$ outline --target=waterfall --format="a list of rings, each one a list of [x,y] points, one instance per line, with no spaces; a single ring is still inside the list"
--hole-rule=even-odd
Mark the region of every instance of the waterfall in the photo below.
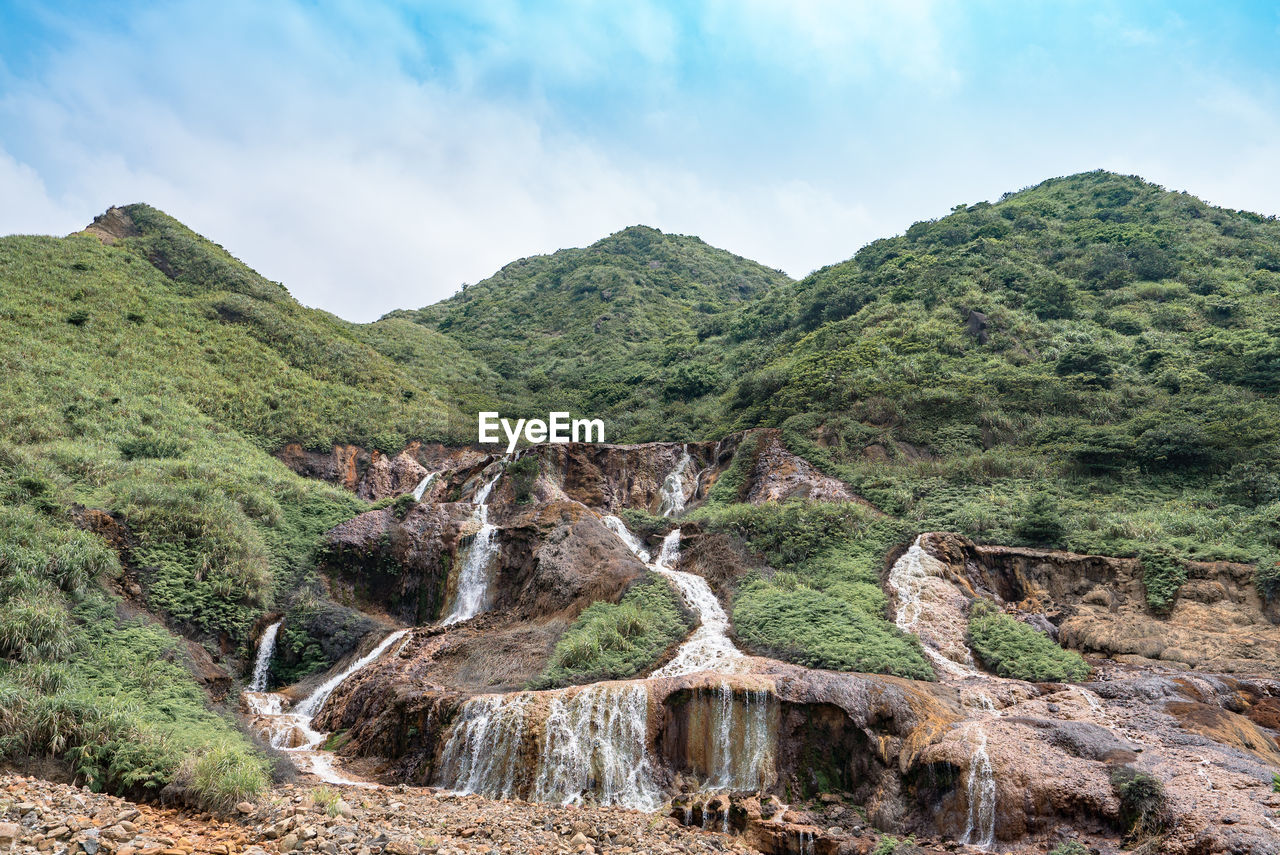
[[[278,631],[283,621],[283,617],[266,628],[260,638],[251,682],[249,690],[253,692],[264,692],[267,684],[268,672],[275,649]]]
[[[317,750],[328,735],[312,729],[311,722],[333,691],[353,674],[375,661],[391,646],[406,636],[409,630],[399,630],[389,634],[370,652],[320,685],[311,695],[294,705],[291,711],[284,712],[285,696],[278,693],[267,693],[249,690],[243,694],[250,713],[258,717],[262,735],[272,747],[296,754],[304,767],[327,783],[367,786],[372,785],[344,777],[335,769],[332,756],[328,752]],[[259,649],[258,663],[255,667],[255,681],[260,666],[265,680],[264,651],[268,644],[268,632],[273,645],[279,621],[265,632]],[[267,652],[265,660],[269,661],[271,655]]]
[[[671,580],[680,592],[685,602],[699,617],[700,625],[680,647],[671,661],[652,673],[653,677],[675,677],[702,671],[714,671],[720,673],[738,673],[745,669],[744,657],[727,635],[730,625],[728,617],[716,596],[705,579],[698,575],[671,569],[679,559],[680,529],[675,529],[664,539],[658,561],[650,567]]]
[[[710,715],[703,732],[707,772],[706,786],[712,789],[757,792],[773,783],[777,723],[774,708],[770,703],[770,693],[764,689],[746,689],[740,704],[728,682],[721,682],[710,698]],[[694,738],[692,723],[690,738]]]
[[[675,584],[687,606],[699,616],[700,625],[678,650],[674,658],[667,664],[653,673],[652,677],[674,677],[707,670],[722,673],[737,673],[744,670],[743,656],[728,637],[729,620],[717,597],[703,577],[674,569],[680,558],[681,529],[673,529],[663,540],[657,559],[653,560],[637,536],[628,530],[622,520],[612,514],[602,518],[605,525],[615,532],[629,549],[652,570],[666,577]]]
[[[692,461],[686,444],[682,448],[682,455],[673,471],[666,476],[661,489],[661,499],[659,507],[659,515],[664,517],[677,516],[683,512],[685,507],[685,501],[683,479],[685,473]]]
[[[929,573],[928,564],[938,564],[937,560],[925,551],[922,544],[924,535],[920,535],[891,568],[887,581],[897,600],[895,623],[903,632],[918,635],[917,626],[924,612],[923,592],[927,580],[937,574]],[[944,654],[931,640],[921,637],[923,651],[940,670],[954,677],[963,678],[980,676],[973,662],[972,655],[967,646],[963,646],[965,662],[957,662]]]
[[[423,477],[414,489],[412,494],[414,500],[420,502],[426,491],[434,480],[438,477],[438,473],[432,472]]]
[[[971,756],[967,781],[968,815],[966,828],[959,842],[976,846],[983,849],[990,849],[995,842],[996,788],[992,766],[987,750],[987,735],[980,722],[976,727],[978,738]]]
[[[662,804],[662,796],[653,778],[653,768],[648,749],[648,690],[643,683],[592,685],[570,696],[558,695],[551,702],[538,762],[538,772],[532,795],[533,800],[569,804],[582,804],[584,794],[591,793],[597,803],[654,811]]]
[[[410,630],[405,629],[393,632],[386,637],[371,651],[359,659],[343,671],[327,680],[309,696],[294,707],[293,714],[310,718],[316,715],[332,692],[348,678],[376,660],[393,644],[405,636]]]
[[[496,798],[510,798],[518,795],[521,743],[524,733],[524,716],[532,695],[527,692],[511,695],[489,695],[469,699],[463,706],[442,753],[440,775],[441,786],[461,794],[481,794]]]
[[[459,575],[453,605],[449,613],[442,621],[442,625],[451,625],[474,617],[485,609],[488,593],[489,567],[498,552],[497,527],[489,523],[487,502],[494,487],[502,474],[501,466],[492,479],[483,485],[474,498],[476,508],[473,519],[481,524],[468,551]]]
[[[609,514],[602,518],[603,523],[620,538],[628,548],[642,563],[651,564],[651,555],[644,547],[639,538],[628,529],[623,521],[615,515]]]

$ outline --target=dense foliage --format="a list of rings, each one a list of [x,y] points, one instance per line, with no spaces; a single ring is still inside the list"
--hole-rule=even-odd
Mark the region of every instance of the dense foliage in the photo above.
[[[1004,677],[1035,682],[1077,682],[1087,679],[1092,671],[1079,654],[1062,648],[1046,635],[1030,626],[1002,612],[988,601],[978,600],[972,605],[969,618],[968,637],[969,645],[985,667]]]
[[[889,620],[887,600],[879,582],[879,568],[888,549],[906,536],[904,528],[860,505],[814,503],[795,500],[780,505],[706,504],[688,517],[711,530],[729,533],[768,562],[768,573],[750,575],[740,583],[734,595],[731,619],[737,639],[750,651],[812,667],[893,674],[930,680],[935,677],[923,654],[918,639],[904,634]]]
[[[733,380],[736,370],[726,350],[706,337],[727,315],[725,310],[790,281],[784,274],[715,248],[694,237],[667,234],[639,225],[619,232],[588,247],[521,259],[447,300],[415,312],[394,312],[389,319],[408,319],[457,341],[502,377],[503,415],[544,418],[553,409],[605,419],[609,442],[636,438],[686,440],[702,429],[717,406],[717,395]]]
[[[680,598],[665,578],[651,573],[648,578],[632,586],[617,603],[597,602],[582,611],[556,644],[546,671],[532,682],[531,688],[547,688],[583,684],[600,680],[631,678],[649,672],[666,652],[685,637],[693,626],[694,618],[683,608]]]

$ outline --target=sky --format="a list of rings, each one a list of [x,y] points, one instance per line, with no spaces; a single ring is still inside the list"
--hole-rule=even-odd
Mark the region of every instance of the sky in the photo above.
[[[114,204],[150,202],[210,238],[308,304],[358,322],[436,302],[520,257],[586,244],[633,224],[687,234],[800,277],[923,220],[1057,176],[1099,168],[1130,174],[1233,208],[1280,214],[1280,5],[1267,2],[1075,2],[712,0],[706,2],[449,0],[425,3],[305,0],[140,3],[0,1],[0,234],[67,234]]]

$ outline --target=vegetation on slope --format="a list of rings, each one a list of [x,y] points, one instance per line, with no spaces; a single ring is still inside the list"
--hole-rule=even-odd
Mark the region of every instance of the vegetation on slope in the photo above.
[[[294,440],[314,449],[349,441],[394,452],[410,438],[445,439],[467,394],[441,391],[470,367],[482,378],[485,370],[449,340],[403,321],[359,327],[296,304],[284,291],[157,210],[131,205],[129,236],[108,247],[91,235],[0,238],[0,365],[7,374],[0,401],[0,690],[14,700],[0,717],[0,752],[12,757],[58,756],[93,786],[141,793],[178,780],[210,806],[263,786],[265,762],[223,716],[207,709],[203,692],[187,672],[185,650],[163,626],[131,614],[106,588],[140,585],[140,603],[172,629],[200,641],[233,672],[249,654],[249,628],[261,613],[315,588],[312,555],[324,531],[367,506],[347,492],[296,476],[268,453]],[[76,507],[103,508],[122,522],[130,540],[126,568],[105,541],[76,527]]]
[[[1053,507],[1062,531],[1054,544],[1080,551],[1133,556],[1155,547],[1177,557],[1274,562],[1278,551],[1276,462],[1280,445],[1280,223],[1248,213],[1213,208],[1186,194],[1166,192],[1137,178],[1092,173],[1051,180],[993,203],[959,207],[939,221],[917,223],[902,236],[872,243],[850,261],[820,270],[790,288],[772,289],[724,322],[731,345],[758,354],[757,365],[727,393],[724,428],[779,425],[790,448],[918,529],[956,530],[988,542],[1033,542],[1057,534],[1053,519],[1047,530],[1024,516]]]
[[[684,638],[693,627],[694,621],[667,580],[651,572],[646,579],[632,586],[617,603],[597,602],[584,609],[557,642],[546,670],[530,684],[538,689],[584,684],[600,680],[625,679],[641,675],[652,669],[667,650]]]
[[[458,341],[502,377],[504,415],[542,418],[552,409],[605,418],[610,442],[646,439],[687,440],[702,431],[717,407],[716,395],[730,384],[737,370],[729,352],[708,337],[727,314],[725,310],[791,281],[784,274],[710,246],[695,237],[670,235],[642,226],[627,228],[588,247],[521,259],[451,298],[415,312],[394,312],[388,319],[407,318]]]
[[[1062,649],[1048,636],[1000,611],[988,601],[978,600],[972,605],[969,618],[968,637],[969,644],[985,667],[1004,677],[1039,682],[1078,682],[1086,679],[1092,671],[1079,654]]]
[[[810,667],[892,674],[930,680],[935,677],[916,638],[903,633],[889,620],[887,599],[880,585],[878,569],[888,549],[905,536],[903,528],[860,505],[819,503],[795,500],[778,505],[707,504],[691,513],[690,517],[713,531],[726,532],[742,540],[746,548],[765,557],[770,570],[744,578],[735,591],[731,617],[735,635],[748,650]]]

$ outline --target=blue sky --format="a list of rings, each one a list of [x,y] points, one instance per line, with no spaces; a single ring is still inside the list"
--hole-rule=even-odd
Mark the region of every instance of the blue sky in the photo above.
[[[0,233],[68,233],[112,204],[150,201],[221,244],[308,303],[357,321],[436,301],[519,257],[591,242],[635,222],[686,233],[799,276],[918,221],[1058,175],[1096,168],[1132,173],[1230,207],[1280,214],[1280,7],[1270,3],[721,1],[705,2],[288,2],[40,3],[0,0]]]

